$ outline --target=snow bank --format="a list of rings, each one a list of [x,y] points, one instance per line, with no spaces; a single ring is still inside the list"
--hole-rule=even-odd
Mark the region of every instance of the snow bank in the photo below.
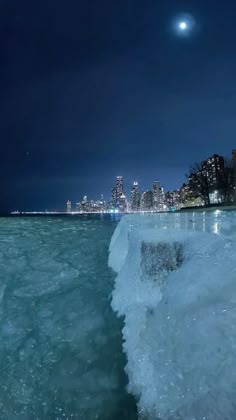
[[[209,214],[199,213],[174,214],[124,217],[115,231],[110,246],[109,265],[118,272],[112,302],[113,309],[120,315],[125,316],[125,325],[123,331],[124,347],[128,360],[126,370],[129,377],[128,389],[137,398],[140,418],[151,419],[192,419],[223,420],[236,418],[236,359],[235,355],[236,343],[236,212],[215,212]]]

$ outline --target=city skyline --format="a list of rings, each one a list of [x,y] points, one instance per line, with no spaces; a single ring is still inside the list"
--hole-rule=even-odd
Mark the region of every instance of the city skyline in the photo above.
[[[234,169],[234,175],[232,180],[235,190],[236,182],[235,168],[236,156],[236,149],[232,149],[231,154],[231,158],[225,157],[215,154],[209,156],[200,162],[190,166],[189,172],[185,174],[185,180],[173,190],[169,190],[157,179],[152,180],[151,184],[147,188],[143,188],[141,183],[136,180],[129,184],[122,175],[117,175],[113,181],[110,181],[110,191],[100,194],[94,196],[90,195],[86,192],[78,200],[78,194],[74,199],[68,198],[66,202],[66,206],[60,206],[47,209],[42,206],[37,209],[11,209],[11,212],[38,211],[61,211],[74,212],[81,210],[85,211],[89,211],[93,208],[99,207],[104,209],[119,208],[121,212],[126,210],[133,211],[142,209],[149,210],[147,209],[156,210],[165,209],[181,205],[182,206],[186,205],[189,198],[189,186],[191,183],[194,187],[196,175],[200,167],[203,174],[207,175],[207,182],[211,185],[208,198],[209,203],[222,203],[221,192],[214,191],[212,189],[214,185],[218,188],[217,183],[222,175],[221,172],[232,162]],[[198,200],[202,194],[199,191],[195,198],[198,198],[196,202],[189,203],[190,206],[195,205],[197,206],[205,204],[202,200]],[[219,186],[220,191],[223,186]],[[144,203],[149,201],[149,205]],[[182,197],[182,202],[179,198]],[[214,171],[212,173],[212,166]]]
[[[134,180],[131,186],[125,189],[125,184],[123,176],[117,174],[111,193],[110,199],[105,201],[103,193],[100,200],[90,200],[86,194],[81,203],[76,203],[76,209],[74,206],[74,211],[95,211],[112,210],[116,209],[122,212],[134,212],[142,210],[163,211],[190,206],[200,206],[212,204],[219,204],[227,201],[232,202],[236,202],[236,148],[231,151],[231,159],[227,159],[217,154],[213,154],[199,163],[196,163],[190,170],[185,182],[175,190],[170,191],[166,191],[157,179],[153,181],[152,187],[145,190],[140,188],[138,180]],[[71,212],[71,201],[67,200],[67,212]]]

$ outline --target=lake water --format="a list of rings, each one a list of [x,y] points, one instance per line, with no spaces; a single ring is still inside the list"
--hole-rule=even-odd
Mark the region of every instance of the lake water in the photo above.
[[[0,218],[0,369],[0,418],[9,420],[20,419],[96,419],[131,420],[137,418],[135,399],[126,392],[127,377],[124,370],[126,359],[122,349],[122,337],[123,319],[118,319],[112,310],[110,304],[115,275],[107,265],[109,243],[117,222],[115,218],[94,216],[47,218]]]

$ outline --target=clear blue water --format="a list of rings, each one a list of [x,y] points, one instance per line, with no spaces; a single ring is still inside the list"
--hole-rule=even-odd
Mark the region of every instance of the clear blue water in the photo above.
[[[127,378],[124,371],[126,360],[122,350],[122,333],[123,321],[116,317],[110,306],[110,295],[114,285],[114,273],[107,267],[108,247],[118,220],[108,218],[92,217],[39,218],[0,218],[0,225],[0,405],[0,418],[9,420],[20,419],[115,419],[137,419],[135,400],[126,391]]]

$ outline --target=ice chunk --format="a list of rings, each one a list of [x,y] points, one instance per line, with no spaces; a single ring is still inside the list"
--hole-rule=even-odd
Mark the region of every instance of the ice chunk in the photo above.
[[[109,264],[118,270],[112,302],[113,309],[125,317],[125,326],[123,330],[124,346],[128,361],[126,368],[129,378],[128,390],[137,398],[140,419],[197,419],[218,420],[236,418],[236,369],[235,351],[236,347],[236,249],[234,225],[236,213],[207,214],[179,215],[171,220],[169,216],[163,218],[159,215],[144,217],[131,216],[123,219],[114,235],[110,250]],[[124,252],[120,258],[121,241],[124,241]],[[228,229],[231,222],[234,229]]]
[[[85,222],[83,216],[76,218],[0,218],[0,357],[1,365],[0,388],[0,418],[5,420],[32,419],[101,419],[106,420],[122,418],[130,420],[136,418],[136,406],[132,397],[124,391],[127,380],[124,370],[125,358],[122,349],[121,329],[123,324],[112,311],[109,297],[112,290],[114,277],[112,271],[107,269],[107,252],[111,236],[115,225],[109,221],[91,217]],[[126,417],[118,414],[125,410],[130,407]]]
[[[179,267],[183,262],[183,245],[179,242],[168,243],[166,242],[151,243],[143,241],[141,243],[141,266],[145,275],[152,281],[158,280],[163,273],[167,275],[171,271]]]

